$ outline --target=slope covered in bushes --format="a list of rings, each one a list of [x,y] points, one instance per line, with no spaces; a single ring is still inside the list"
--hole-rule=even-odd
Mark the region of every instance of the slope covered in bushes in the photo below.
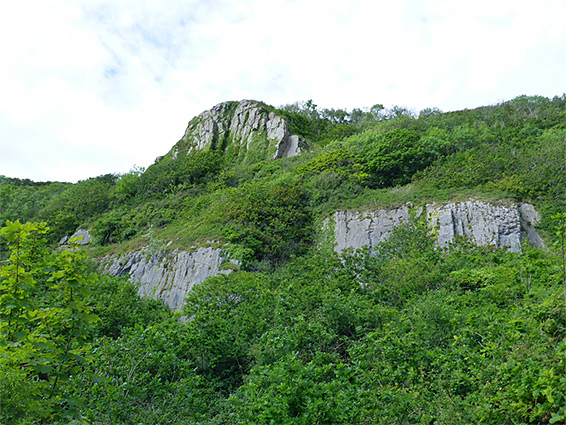
[[[0,239],[0,423],[248,424],[489,423],[563,423],[566,419],[565,349],[566,323],[565,277],[566,137],[566,98],[520,97],[498,105],[447,113],[428,108],[417,115],[398,107],[348,111],[320,109],[311,102],[265,109],[287,120],[291,133],[302,137],[311,150],[293,158],[240,160],[213,146],[184,155],[167,155],[146,169],[137,168],[124,175],[104,175],[73,184],[52,182],[40,183],[4,177],[0,178],[0,220],[7,224]],[[468,197],[523,200],[533,203],[542,214],[540,229],[550,249],[541,251],[525,245],[521,254],[476,247],[462,239],[445,251],[434,247],[433,237],[418,219],[401,226],[371,255],[363,250],[339,255],[319,237],[320,222],[336,209],[356,209]],[[228,254],[240,261],[240,271],[208,279],[189,294],[181,320],[155,300],[141,299],[129,281],[98,274],[89,257],[152,245],[164,249],[185,248],[209,240],[226,245]],[[86,252],[53,250],[61,237],[79,228],[90,229],[96,243]],[[15,220],[49,223],[19,225]]]

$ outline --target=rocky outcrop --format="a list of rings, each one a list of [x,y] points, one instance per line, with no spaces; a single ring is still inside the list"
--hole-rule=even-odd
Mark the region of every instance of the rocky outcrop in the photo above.
[[[341,252],[348,248],[356,249],[366,246],[371,250],[387,239],[393,227],[408,220],[410,216],[421,218],[423,214],[440,247],[446,247],[456,241],[457,237],[466,237],[478,245],[491,245],[514,252],[521,252],[521,242],[525,239],[535,246],[543,248],[544,244],[534,226],[540,218],[535,209],[530,204],[499,204],[480,201],[468,201],[441,205],[428,203],[425,207],[413,208],[409,205],[397,208],[362,212],[339,211],[334,214],[334,222],[335,252]]]
[[[76,243],[80,245],[85,245],[89,244],[92,240],[92,236],[88,230],[78,230],[71,236],[66,236],[61,239],[59,243],[61,245],[65,245],[72,242]]]
[[[343,211],[337,211],[334,215],[334,223],[335,251],[340,253],[348,248],[358,249],[366,246],[371,250],[379,244],[387,239],[393,227],[409,220],[409,211],[406,205],[396,209],[380,209],[376,211],[359,212]]]
[[[173,157],[182,154],[186,154],[195,150],[212,149],[232,150],[239,159],[245,159],[249,152],[253,152],[254,157],[272,158],[274,159],[294,156],[300,154],[299,138],[290,134],[288,123],[274,112],[270,112],[258,102],[250,100],[243,100],[239,102],[226,102],[218,104],[211,109],[202,113],[190,121],[183,137],[173,148]]]
[[[514,252],[520,252],[522,240],[527,240],[536,247],[544,247],[544,243],[536,231],[535,226],[541,218],[531,204],[493,203],[481,201],[468,201],[443,204],[428,204],[422,207],[414,207],[410,204],[395,208],[361,212],[349,211],[338,211],[333,215],[335,251],[340,253],[349,248],[357,249],[366,246],[373,250],[389,237],[393,228],[413,217],[426,220],[439,246],[447,247],[459,237],[466,237],[478,245],[491,245]],[[139,284],[138,294],[162,300],[172,310],[181,310],[185,303],[185,298],[194,286],[204,282],[208,277],[231,272],[230,267],[224,270],[227,260],[223,257],[221,248],[209,246],[197,248],[191,251],[176,250],[171,253],[160,252],[150,255],[142,251],[132,252],[118,257],[114,256],[103,258],[104,271],[115,276],[129,275],[130,280]]]
[[[194,286],[204,282],[208,277],[223,273],[230,273],[232,270],[222,270],[222,265],[227,261],[223,258],[221,249],[210,247],[201,247],[192,252],[177,250],[169,254],[162,252],[149,256],[141,251],[132,252],[118,257],[107,257],[102,260],[104,266],[103,271],[114,276],[121,276],[128,275],[131,281],[139,284],[138,293],[143,296],[147,296],[162,300],[171,309],[176,311],[181,310],[185,303],[185,298]]]
[[[288,158],[299,155],[301,153],[300,144],[300,140],[298,136],[293,135],[287,137],[285,141],[280,143],[277,151],[273,159],[282,158]]]

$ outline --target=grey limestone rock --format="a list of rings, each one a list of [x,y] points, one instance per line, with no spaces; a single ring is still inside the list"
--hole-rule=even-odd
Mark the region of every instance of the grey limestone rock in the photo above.
[[[300,144],[300,140],[298,136],[292,135],[293,136],[288,136],[285,140],[279,143],[278,149],[273,159],[282,158],[287,158],[299,155],[301,152]]]
[[[335,252],[341,252],[348,248],[357,249],[367,246],[371,251],[377,244],[386,240],[394,226],[408,220],[409,216],[408,208],[405,206],[400,208],[387,210],[383,209],[375,211],[360,212],[338,211],[334,213],[335,229]]]
[[[189,124],[182,139],[173,150],[174,159],[182,150],[186,153],[209,148],[226,148],[225,143],[236,145],[244,155],[249,151],[259,151],[264,154],[266,158],[279,158],[295,156],[300,153],[299,138],[290,134],[288,124],[284,119],[272,112],[268,112],[258,102],[250,100],[243,100],[239,102],[225,102],[217,105],[194,118]]]
[[[478,245],[493,245],[499,248],[505,248],[512,252],[520,252],[522,239],[520,210],[517,204],[502,205],[478,201],[468,201],[457,203],[451,203],[440,206],[432,203],[426,206],[427,219],[431,227],[438,230],[437,240],[438,246],[445,247],[454,242],[457,236],[465,236]]]
[[[61,239],[59,243],[61,245],[65,245],[69,243],[70,241],[75,240],[77,244],[83,245],[87,245],[88,244],[92,241],[92,237],[89,231],[87,230],[78,230],[71,236],[66,236]]]
[[[538,212],[529,204],[514,204],[492,203],[481,201],[468,201],[441,205],[428,203],[424,208],[414,209],[413,214],[419,218],[423,213],[432,232],[436,235],[437,243],[440,247],[446,247],[455,242],[457,237],[466,237],[478,245],[491,245],[514,252],[521,252],[521,243],[525,239],[537,247],[544,247],[544,243],[534,228],[539,219]],[[357,249],[366,246],[372,250],[379,242],[386,240],[393,227],[408,220],[410,215],[410,206],[403,206],[395,209],[361,212],[339,211],[334,214],[335,252],[342,252],[347,248]]]
[[[194,286],[204,282],[208,277],[223,273],[230,273],[232,270],[221,270],[221,265],[226,261],[222,256],[222,249],[210,247],[201,247],[192,252],[176,250],[170,254],[160,252],[148,257],[141,251],[131,252],[119,257],[107,257],[102,260],[105,265],[104,272],[114,276],[120,276],[129,275],[129,280],[139,284],[138,293],[143,296],[147,296],[162,300],[170,308],[176,311],[181,310],[185,303],[185,298]]]
[[[534,208],[531,204],[520,204],[519,207],[521,226],[521,235],[522,239],[526,239],[534,246],[538,248],[544,248],[545,244],[544,242],[535,229],[535,225],[540,222],[540,215]]]

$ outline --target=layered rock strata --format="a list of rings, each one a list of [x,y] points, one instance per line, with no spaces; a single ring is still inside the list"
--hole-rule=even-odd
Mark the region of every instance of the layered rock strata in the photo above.
[[[248,151],[263,154],[265,159],[270,158],[274,159],[294,156],[300,154],[299,138],[290,134],[288,123],[282,118],[273,112],[269,112],[256,101],[248,100],[243,100],[239,102],[226,102],[218,104],[211,109],[202,113],[190,121],[183,137],[173,149],[174,158],[179,154],[187,154],[195,150],[211,149],[218,149],[227,150],[232,144],[232,148],[238,150],[238,155],[244,159]]]
[[[141,251],[131,252],[118,257],[107,257],[102,260],[104,265],[103,271],[114,276],[120,276],[129,275],[129,280],[138,284],[138,293],[143,296],[147,296],[162,300],[171,309],[175,311],[181,310],[185,303],[185,298],[194,286],[204,282],[208,277],[223,273],[230,273],[232,270],[222,270],[221,267],[225,260],[222,256],[221,249],[210,247],[201,247],[192,252],[176,250],[170,254],[160,252],[150,256]]]
[[[540,217],[531,204],[498,204],[479,201],[467,201],[442,205],[428,203],[425,207],[413,208],[407,205],[397,208],[363,212],[339,211],[334,214],[334,223],[335,251],[340,253],[349,248],[356,249],[366,246],[371,250],[387,239],[394,226],[407,221],[411,215],[419,219],[425,213],[425,218],[439,246],[446,247],[455,242],[458,237],[466,237],[478,245],[491,245],[514,252],[521,252],[521,242],[526,239],[535,247],[543,247],[544,243],[534,228]]]
[[[537,247],[544,247],[544,243],[534,228],[540,217],[531,204],[507,204],[478,201],[468,201],[441,205],[431,204],[417,208],[407,205],[396,208],[361,212],[349,211],[338,211],[333,215],[335,251],[340,253],[349,248],[356,249],[366,246],[372,250],[388,238],[394,227],[414,217],[426,220],[439,246],[446,247],[461,237],[466,237],[478,245],[491,245],[514,252],[521,252],[521,241],[525,240]],[[170,308],[176,311],[181,310],[185,303],[185,298],[194,286],[204,282],[208,277],[223,273],[230,273],[230,269],[224,271],[222,265],[226,262],[221,249],[208,246],[189,251],[176,250],[168,254],[164,252],[148,255],[142,251],[133,252],[117,257],[113,256],[103,259],[104,271],[115,276],[129,275],[130,280],[139,284],[139,294],[162,300]]]

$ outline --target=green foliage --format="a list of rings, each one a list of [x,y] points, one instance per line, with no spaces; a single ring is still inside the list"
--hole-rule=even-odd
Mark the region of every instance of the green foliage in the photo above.
[[[39,215],[39,217],[50,224],[51,231],[50,238],[51,241],[57,241],[64,236],[73,234],[81,224],[88,222],[89,220],[106,212],[110,206],[112,190],[115,183],[116,178],[113,174],[108,174],[93,178],[81,181],[62,192],[48,204],[45,208]]]
[[[259,338],[268,329],[273,303],[273,298],[269,283],[265,277],[260,274],[240,272],[227,276],[221,275],[207,280],[188,295],[183,313],[190,318],[188,322],[190,353],[199,370],[209,376],[225,389],[236,388],[241,382],[242,376],[248,372],[252,361],[252,348]]]
[[[232,256],[242,262],[243,268],[252,269],[270,268],[284,261],[292,255],[301,255],[309,245],[312,237],[312,223],[310,213],[307,207],[307,200],[306,195],[299,183],[289,183],[278,186],[271,186],[264,184],[245,184],[229,193],[227,201],[217,213],[218,218],[226,223],[222,230],[224,236],[230,244],[227,249]]]
[[[412,237],[409,229],[402,231],[375,257],[362,256],[340,259],[322,255],[294,262],[268,278],[260,275],[240,274],[210,280],[191,294],[186,314],[191,314],[189,334],[198,335],[198,343],[191,341],[190,346],[205,348],[195,358],[215,360],[201,364],[207,375],[218,379],[220,370],[229,371],[232,393],[230,400],[232,413],[223,415],[235,423],[388,423],[470,422],[503,423],[523,417],[545,421],[562,413],[553,413],[551,400],[560,400],[561,383],[556,379],[560,357],[545,357],[541,344],[553,344],[551,340],[541,336],[538,323],[524,297],[534,291],[544,291],[548,262],[537,263],[532,255],[523,259],[509,254],[486,255],[482,252],[464,251],[442,254],[430,250],[425,233]],[[424,280],[436,270],[452,271],[459,278],[471,273],[481,277],[479,286],[455,285],[456,280],[444,280],[438,274],[426,291],[406,291],[404,300],[393,307],[385,307],[389,302],[380,288],[367,279],[382,280],[385,264],[413,257],[413,266]],[[387,286],[406,284],[406,272],[388,276]],[[517,261],[528,260],[529,268],[515,272]],[[531,278],[529,289],[521,285],[524,272]],[[221,358],[232,359],[239,352],[238,362],[222,363]],[[458,264],[469,265],[469,271],[458,269]],[[236,376],[243,378],[243,386],[238,387]],[[528,373],[519,372],[518,366],[527,367]],[[497,388],[506,388],[504,395]]]
[[[364,388],[356,389],[358,382],[352,368],[344,364],[334,356],[322,353],[316,355],[314,359],[308,362],[302,361],[290,353],[273,365],[255,368],[241,388],[232,399],[238,419],[238,423],[245,424],[267,423],[290,424],[335,424],[339,423],[358,424],[365,423],[359,413],[367,408],[366,413],[376,405],[364,405],[368,395]]]
[[[66,183],[37,183],[29,181],[17,179],[10,179],[0,175],[0,223],[5,223],[7,220],[14,221],[18,220],[22,222],[36,220],[44,209],[63,192],[69,189],[73,185]]]
[[[95,233],[96,243],[100,245],[106,245],[119,242],[125,240],[123,220],[124,216],[117,211],[111,211],[110,213],[106,214],[96,221],[93,226],[93,229]]]
[[[417,171],[423,169],[434,161],[444,149],[442,141],[438,142],[432,135],[421,141],[421,133],[405,128],[394,128],[384,132],[372,129],[346,139],[342,144],[353,156],[361,171],[366,178],[367,184],[373,187],[381,187],[392,186],[409,182],[412,175]]]
[[[65,396],[69,377],[77,373],[85,364],[88,347],[85,343],[93,324],[98,320],[85,300],[92,277],[87,272],[80,252],[69,248],[54,254],[45,249],[47,226],[43,224],[8,222],[0,234],[7,242],[11,253],[7,263],[0,269],[0,374],[4,377],[0,389],[0,418],[11,423],[32,420],[49,420],[56,421],[77,416],[77,400]],[[29,402],[29,409],[25,406]]]
[[[135,195],[138,188],[140,178],[146,170],[142,167],[138,167],[134,166],[129,172],[121,175],[116,183],[114,190],[114,195],[119,201],[123,201]]]
[[[21,366],[35,359],[45,340],[34,340],[33,314],[20,328],[29,332],[26,344],[13,351],[14,355],[0,357],[3,396],[2,413],[23,423],[14,413],[56,422],[69,415],[88,423],[317,423],[468,423],[559,422],[564,414],[564,386],[563,337],[566,333],[566,308],[554,283],[558,275],[552,254],[528,248],[522,255],[474,247],[463,242],[457,250],[442,252],[436,249],[426,227],[416,221],[394,229],[391,238],[372,255],[366,252],[341,256],[322,252],[298,258],[270,274],[238,272],[209,279],[190,292],[185,309],[186,323],[170,321],[156,303],[136,301],[135,288],[120,279],[104,278],[88,284],[95,291],[87,297],[101,320],[87,331],[97,337],[80,368],[62,380],[58,396],[48,403],[43,396],[41,374],[51,371],[43,362],[32,370]],[[60,282],[72,281],[71,250],[60,259],[57,277],[61,291],[48,297],[54,317],[62,317],[71,287]],[[61,346],[65,334],[55,318],[46,319],[42,319],[60,338],[48,347]],[[34,281],[49,284],[49,279],[40,279],[44,269],[28,268]],[[44,252],[33,237],[22,252]],[[78,359],[61,365],[61,370],[71,371]],[[6,229],[11,245],[21,239]],[[6,276],[14,276],[14,267],[4,269]],[[3,317],[16,316],[7,307]],[[83,335],[88,329],[73,325]],[[27,303],[45,302],[35,297]],[[60,363],[49,361],[50,368]]]
[[[309,174],[319,174],[325,171],[334,170],[338,171],[339,173],[343,175],[347,174],[353,161],[353,157],[350,153],[343,149],[338,149],[328,152],[323,152],[310,161],[303,163],[296,167],[296,172],[303,176]]]
[[[355,125],[351,124],[340,123],[333,126],[320,137],[319,143],[322,147],[331,142],[344,140],[344,139],[357,133],[359,131]]]
[[[171,424],[195,424],[204,419],[209,407],[206,403],[215,400],[212,388],[194,372],[194,364],[186,358],[184,351],[188,348],[184,339],[185,333],[181,324],[174,322],[165,322],[159,325],[155,325],[144,328],[140,326],[124,330],[122,336],[116,339],[104,338],[97,341],[93,354],[93,360],[73,381],[75,391],[88,401],[83,408],[83,421],[94,424],[116,423]]]
[[[566,213],[559,213],[550,217],[556,222],[556,240],[555,245],[559,253],[561,265],[562,279],[562,283],[564,295],[565,305],[566,303]]]
[[[171,152],[144,171],[137,168],[122,176],[106,175],[72,185],[0,178],[0,218],[10,220],[0,240],[0,423],[8,423],[276,423],[488,423],[560,423],[565,421],[565,352],[566,320],[563,216],[566,98],[519,97],[499,105],[446,113],[430,108],[416,115],[406,108],[322,109],[310,101],[272,110],[289,120],[291,131],[309,141],[313,151],[295,158],[266,161],[261,140],[253,140],[248,150],[230,148],[218,137],[211,151],[176,156]],[[314,226],[337,208],[364,208],[451,198],[455,195],[525,199],[536,203],[542,213],[541,227],[558,244],[549,252],[524,246],[520,255],[459,241],[447,250],[437,249],[427,227],[417,220],[395,228],[387,241],[373,248],[339,256],[327,247],[315,245]],[[239,271],[211,278],[191,291],[180,322],[157,301],[138,298],[136,285],[123,279],[91,276],[78,250],[54,250],[48,245],[81,226],[91,229],[98,243],[116,251],[147,246],[146,251],[182,248],[211,240],[228,243],[227,253],[241,261]],[[15,223],[17,219],[49,219],[51,226]],[[237,103],[231,103],[225,111],[229,116]]]
[[[542,197],[555,200],[563,197],[566,172],[563,159],[566,154],[564,140],[565,136],[563,124],[565,115],[562,99],[529,98],[524,96],[496,107],[483,108],[473,111],[466,111],[466,121],[457,121],[457,113],[437,116],[429,119],[440,122],[434,124],[440,129],[441,122],[445,121],[443,132],[448,147],[433,166],[418,174],[412,179],[439,188],[453,187],[458,188],[481,187],[482,191],[501,190],[521,199]]]
[[[307,100],[309,101],[286,105],[274,111],[288,121],[291,132],[310,139],[317,139],[323,132],[326,128],[328,124],[326,120],[320,116],[317,106],[312,100]]]
[[[146,327],[166,320],[171,314],[161,302],[153,299],[139,297],[137,293],[137,286],[126,279],[104,275],[99,277],[90,284],[90,292],[88,301],[99,319],[92,330],[92,334],[96,337],[103,337],[118,338],[124,329],[129,329],[138,326]]]
[[[224,158],[221,150],[211,150],[209,151],[197,151],[187,155],[179,155],[175,158],[167,156],[160,161],[151,166],[139,177],[136,190],[143,197],[160,197],[164,194],[178,191],[189,187],[206,183],[222,170],[224,163]]]

